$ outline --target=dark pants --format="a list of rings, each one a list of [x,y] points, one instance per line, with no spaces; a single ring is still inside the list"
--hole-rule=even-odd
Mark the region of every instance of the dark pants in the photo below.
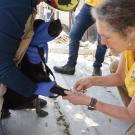
[[[99,35],[98,34],[97,39],[98,43],[96,52],[95,57],[95,62],[93,64],[94,67],[100,68],[101,67],[104,60],[104,58],[106,51],[107,47],[105,45],[101,45],[100,43],[100,39],[101,39]]]
[[[87,29],[93,24],[94,24],[94,21],[91,14],[90,15],[91,8],[92,7],[86,4],[85,3],[80,11],[80,13],[76,16],[75,21],[71,29],[69,36],[70,36],[69,49],[69,56],[68,61],[67,63],[72,66],[75,66],[77,62],[79,46],[79,43],[82,38],[82,37]],[[103,60],[104,62],[104,56],[106,51],[106,47],[105,46],[100,44],[100,40],[99,38],[98,43],[96,55],[96,59],[94,63],[94,67],[101,67],[102,65]]]

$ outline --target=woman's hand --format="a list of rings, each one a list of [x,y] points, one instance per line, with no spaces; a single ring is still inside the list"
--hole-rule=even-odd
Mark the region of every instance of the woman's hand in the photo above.
[[[74,90],[75,91],[80,92],[84,92],[82,93],[86,92],[86,89],[92,86],[92,77],[87,77],[89,78],[86,78],[79,80],[75,83],[73,88]]]
[[[62,99],[66,99],[70,102],[75,105],[89,105],[89,104],[91,100],[91,98],[82,93],[78,92],[70,92],[66,91],[64,92],[68,95],[62,97],[64,98]]]

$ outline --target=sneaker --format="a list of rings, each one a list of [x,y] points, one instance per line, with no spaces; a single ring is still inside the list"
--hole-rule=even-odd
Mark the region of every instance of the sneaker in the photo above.
[[[64,74],[73,75],[75,72],[75,67],[73,66],[71,66],[68,64],[65,65],[60,67],[54,66],[54,70],[55,72]]]
[[[94,67],[92,74],[92,76],[102,76],[102,72],[100,68]]]

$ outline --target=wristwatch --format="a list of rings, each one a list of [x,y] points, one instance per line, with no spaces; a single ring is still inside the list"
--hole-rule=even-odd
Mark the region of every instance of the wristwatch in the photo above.
[[[88,109],[92,111],[97,109],[96,108],[97,99],[92,97],[89,105],[88,104]]]

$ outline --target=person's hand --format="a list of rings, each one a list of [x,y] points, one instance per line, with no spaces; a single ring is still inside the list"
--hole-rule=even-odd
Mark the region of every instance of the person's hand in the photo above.
[[[89,105],[89,104],[91,100],[92,99],[88,96],[87,96],[84,94],[80,92],[73,92],[65,91],[66,96],[63,96],[63,99],[65,99],[72,103],[72,104],[77,105]]]
[[[73,89],[75,91],[84,93],[85,91],[86,93],[86,89],[92,86],[92,84],[91,77],[87,77],[89,78],[86,78],[79,80],[74,84]]]

